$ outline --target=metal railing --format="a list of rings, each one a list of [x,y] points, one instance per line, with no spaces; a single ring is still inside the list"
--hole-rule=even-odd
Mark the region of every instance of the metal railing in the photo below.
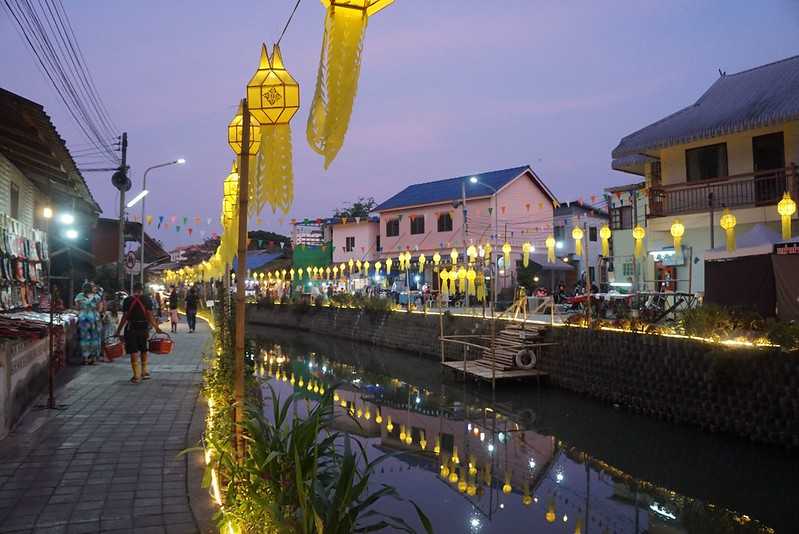
[[[777,204],[785,191],[794,193],[797,189],[797,167],[793,163],[785,168],[756,172],[697,182],[692,182],[667,186],[653,187],[650,193],[650,216],[657,217],[702,212],[714,208],[752,207]]]

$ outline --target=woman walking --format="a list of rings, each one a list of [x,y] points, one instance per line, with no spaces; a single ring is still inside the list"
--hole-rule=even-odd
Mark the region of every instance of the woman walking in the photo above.
[[[199,296],[198,298],[196,287],[193,286],[189,291],[186,297],[185,303],[187,324],[189,328],[189,332],[192,333],[196,330],[196,319],[198,308]]]
[[[99,312],[101,297],[95,290],[94,286],[90,283],[84,284],[83,289],[75,298],[75,305],[79,312],[78,317],[78,324],[80,336],[80,345],[83,365],[94,365],[100,353],[101,341],[100,331],[98,327],[100,317]]]

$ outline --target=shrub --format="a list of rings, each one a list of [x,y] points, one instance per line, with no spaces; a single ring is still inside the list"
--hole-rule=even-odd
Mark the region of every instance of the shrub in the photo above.
[[[393,308],[393,302],[389,299],[372,297],[363,300],[363,309],[367,312],[374,314],[381,315],[391,312]]]
[[[684,333],[688,335],[706,338],[720,339],[729,337],[734,329],[734,325],[730,312],[718,305],[708,303],[701,306],[689,309],[683,312],[679,319],[679,324]]]
[[[771,343],[780,345],[785,352],[799,350],[799,325],[794,322],[788,322],[772,320],[767,325],[766,337]]]

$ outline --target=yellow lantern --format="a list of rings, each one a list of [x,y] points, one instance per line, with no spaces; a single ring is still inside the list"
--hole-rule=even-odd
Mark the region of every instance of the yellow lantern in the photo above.
[[[441,448],[440,436],[437,436],[435,442],[434,449],[434,454],[438,456],[439,454],[440,456]]]
[[[363,262],[364,274],[367,275],[368,275],[369,270],[370,266],[370,262],[367,260]]]
[[[290,280],[294,281],[295,272],[294,268],[292,268],[289,270]]]
[[[461,477],[458,483],[458,489],[461,493],[465,493],[468,489],[468,485],[466,481],[463,477],[463,472],[461,472]]]
[[[377,275],[379,274],[382,267],[382,263],[379,261],[377,261],[374,266],[375,268],[375,274]]]
[[[579,517],[576,522],[574,533],[575,534],[582,534],[583,524],[583,520]]]
[[[725,208],[721,217],[720,218],[720,226],[725,230],[726,238],[726,248],[728,252],[734,251],[736,247],[735,238],[735,228],[737,221],[736,217],[731,212],[729,208]]]
[[[450,253],[451,263],[453,267],[457,264],[458,256],[459,256],[458,251],[454,248],[453,247]]]
[[[505,242],[502,247],[503,256],[504,260],[504,265],[506,269],[508,269],[510,264],[510,254],[512,251],[512,247],[509,242]]]
[[[438,251],[436,251],[433,256],[432,259],[433,263],[436,268],[439,266],[441,260],[441,256]]]
[[[453,464],[459,464],[460,460],[458,455],[457,446],[453,446],[453,452],[451,457]]]
[[[389,274],[390,273],[392,268],[393,261],[390,257],[386,259],[386,266],[387,274]]]
[[[304,278],[303,277],[304,272],[303,268],[298,268],[297,273],[300,279]]]
[[[286,70],[282,60],[279,45],[274,46],[270,58],[265,43],[262,47],[260,62],[257,70],[247,85],[247,94],[250,113],[261,123],[261,158],[256,166],[255,183],[255,195],[256,212],[260,212],[265,202],[269,203],[274,213],[278,209],[287,214],[293,202],[293,182],[291,132],[289,122],[299,108],[299,86],[295,79]]]
[[[681,246],[681,241],[685,231],[685,227],[684,226],[679,219],[675,219],[671,226],[670,232],[673,238],[674,248],[675,252],[679,251]]]
[[[339,271],[342,278],[345,276],[345,270],[347,266],[348,265],[342,262],[339,266]]]
[[[646,232],[644,228],[640,225],[636,225],[632,231],[632,235],[635,241],[634,251],[635,257],[642,257],[644,253],[643,240],[646,236]]]
[[[281,272],[281,276],[284,280],[288,271],[286,269],[282,269]]]
[[[554,498],[550,499],[547,507],[547,511],[545,515],[545,518],[548,523],[554,523],[557,518],[556,513]]]
[[[468,286],[467,295],[475,295],[476,291],[475,290],[476,271],[471,266],[466,274],[468,282]]]
[[[339,268],[338,266],[334,266],[332,270],[333,278],[338,278]]]
[[[584,233],[582,229],[578,227],[573,227],[571,234],[575,242],[575,255],[581,258],[582,254],[582,240],[584,236]]]
[[[375,422],[378,424],[382,424],[383,420],[381,410],[378,408],[375,419]]]
[[[342,147],[352,111],[359,76],[364,35],[369,17],[391,4],[394,0],[321,0],[326,10],[325,28],[314,96],[307,124],[306,134],[310,147],[324,157],[324,168],[328,167]]]
[[[349,271],[348,272],[351,276],[353,271],[355,263],[353,259],[351,257],[347,263]]]
[[[420,254],[418,258],[418,269],[419,273],[424,271],[424,266],[426,262],[426,257],[424,254]]]
[[[505,495],[509,495],[512,491],[512,487],[510,483],[511,477],[510,478],[510,473],[506,473],[503,486],[502,485],[502,490]]]
[[[361,272],[362,268],[362,264],[361,260],[357,260],[355,263],[356,267],[359,272]]]
[[[555,253],[556,241],[553,235],[549,234],[545,241],[545,245],[547,249],[547,260],[550,264],[555,262]]]
[[[451,269],[449,273],[450,291],[451,295],[456,293],[456,289],[455,282],[458,277],[458,271],[454,268],[452,269]]]
[[[782,239],[785,240],[791,239],[792,236],[791,223],[792,216],[797,212],[797,204],[786,191],[777,206],[778,213],[781,217],[781,221]]]
[[[530,254],[533,249],[533,245],[529,242],[525,242],[522,246],[522,254],[523,252],[522,261],[524,268],[528,267]]]
[[[465,268],[462,266],[457,270],[457,274],[459,290],[462,294],[466,292],[466,282],[467,272]]]
[[[427,445],[427,441],[424,434],[423,430],[420,436],[419,445],[422,450],[425,450]]]
[[[243,151],[242,143],[243,141],[243,112],[241,102],[239,104],[236,114],[228,126],[228,142],[230,147],[237,156],[241,155]],[[250,109],[249,146],[249,150],[245,151],[245,155],[254,155],[258,152],[261,142],[259,133],[259,129],[261,125],[257,118],[252,113]]]
[[[609,240],[612,235],[612,231],[608,225],[605,225],[600,228],[599,235],[601,240],[602,254],[605,258],[610,256],[609,245]]]
[[[325,269],[326,278],[329,280],[331,276],[331,270],[330,266],[327,266]]]
[[[466,254],[469,259],[470,264],[475,262],[478,255],[478,253],[477,249],[474,245],[470,245],[467,249],[467,250]]]
[[[485,256],[488,263],[491,263],[492,247],[490,243],[488,243],[484,246]]]
[[[453,468],[450,470],[449,481],[454,484],[458,482],[459,478],[456,469]]]

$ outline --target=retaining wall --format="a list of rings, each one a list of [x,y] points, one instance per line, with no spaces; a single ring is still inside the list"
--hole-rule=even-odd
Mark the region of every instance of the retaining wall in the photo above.
[[[16,422],[47,384],[47,365],[49,354],[49,338],[29,340],[10,340],[0,344],[0,439],[6,436]]]
[[[781,353],[775,349],[733,348],[687,339],[566,327],[552,328],[548,336],[559,345],[539,355],[539,368],[547,372],[552,384],[671,422],[695,425],[710,431],[733,433],[755,441],[791,447],[799,446],[799,357]],[[323,335],[342,337],[380,346],[403,350],[436,359],[440,357],[440,319],[438,315],[395,313],[371,314],[362,310],[312,307],[304,311],[282,306],[261,310],[252,305],[248,312],[248,319],[251,323],[299,329]],[[490,322],[475,318],[444,316],[446,335],[490,332]],[[451,344],[447,347],[448,358],[462,357],[462,347]]]

